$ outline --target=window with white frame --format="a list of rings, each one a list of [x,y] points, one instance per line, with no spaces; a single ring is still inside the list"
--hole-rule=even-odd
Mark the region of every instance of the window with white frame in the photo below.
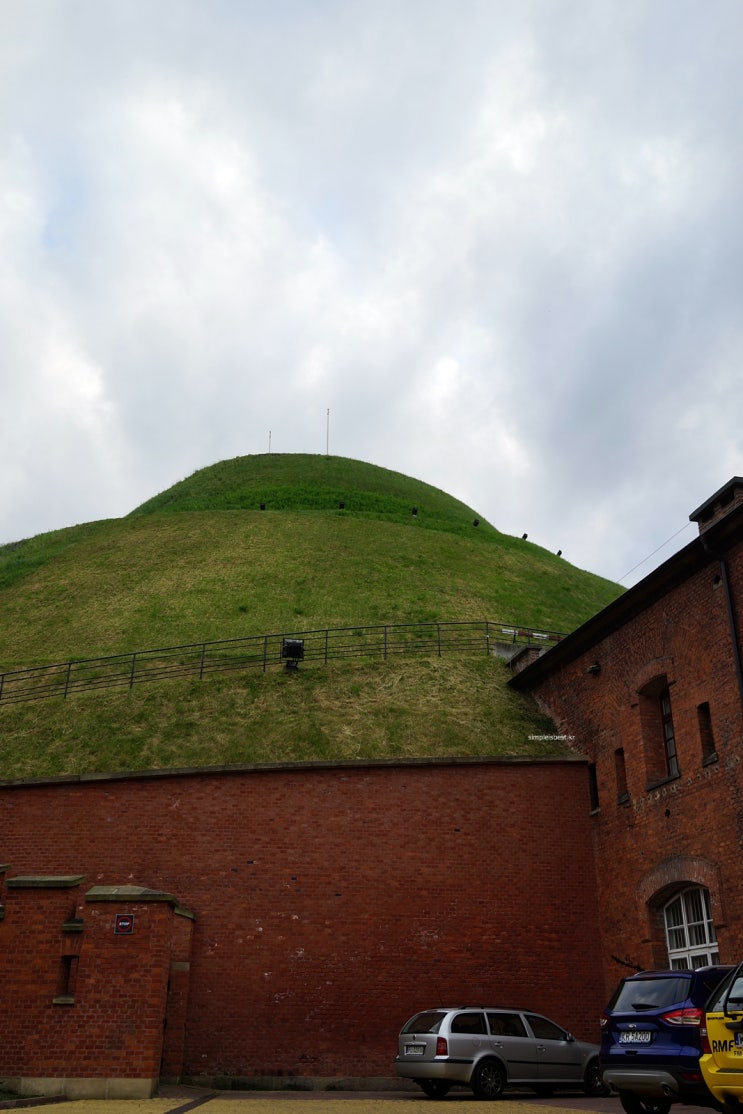
[[[719,955],[714,926],[710,911],[709,892],[703,887],[689,887],[674,897],[663,909],[669,964],[672,969],[694,969],[705,966],[719,964]]]

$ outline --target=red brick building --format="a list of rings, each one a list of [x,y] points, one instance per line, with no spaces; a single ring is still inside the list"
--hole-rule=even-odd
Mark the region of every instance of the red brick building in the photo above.
[[[741,862],[743,831],[743,678],[740,637],[743,616],[743,478],[734,478],[689,517],[699,525],[698,537],[649,576],[511,680],[515,687],[532,692],[591,765],[593,838],[597,865],[601,946],[606,986],[612,986],[627,967],[698,965],[710,961],[734,962],[743,957],[743,892]]]
[[[696,512],[700,537],[589,622],[514,676],[512,685],[532,692],[576,749],[573,759],[314,764],[0,783],[0,1018],[0,1076],[27,1093],[140,1096],[152,1094],[161,1077],[228,1081],[312,1080],[316,1087],[346,1078],[391,1076],[399,1024],[422,1006],[466,1001],[529,1006],[554,1017],[585,1039],[598,1039],[598,1015],[610,991],[627,968],[737,960],[743,953],[743,889],[741,885],[743,684],[738,633],[743,622],[743,480],[734,479]]]

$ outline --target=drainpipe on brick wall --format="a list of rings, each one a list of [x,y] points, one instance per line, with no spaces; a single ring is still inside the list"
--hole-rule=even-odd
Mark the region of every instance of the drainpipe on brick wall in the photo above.
[[[741,655],[728,575],[726,561],[720,554],[714,552],[702,535],[701,540],[704,549],[711,557],[719,562],[722,582],[724,590],[727,612],[732,644],[741,709],[743,710],[743,668],[741,662]]]

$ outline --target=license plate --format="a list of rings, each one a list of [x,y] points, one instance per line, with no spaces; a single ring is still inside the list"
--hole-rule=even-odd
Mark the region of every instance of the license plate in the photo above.
[[[647,1044],[651,1042],[652,1036],[651,1031],[631,1030],[619,1033],[619,1044]]]
[[[421,1044],[405,1044],[405,1054],[409,1056],[423,1056],[425,1049],[425,1045]]]

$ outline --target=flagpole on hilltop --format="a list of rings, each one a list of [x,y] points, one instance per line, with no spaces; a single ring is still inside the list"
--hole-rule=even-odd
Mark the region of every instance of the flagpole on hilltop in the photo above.
[[[330,409],[328,408],[326,412],[326,456],[329,455],[329,421]]]

